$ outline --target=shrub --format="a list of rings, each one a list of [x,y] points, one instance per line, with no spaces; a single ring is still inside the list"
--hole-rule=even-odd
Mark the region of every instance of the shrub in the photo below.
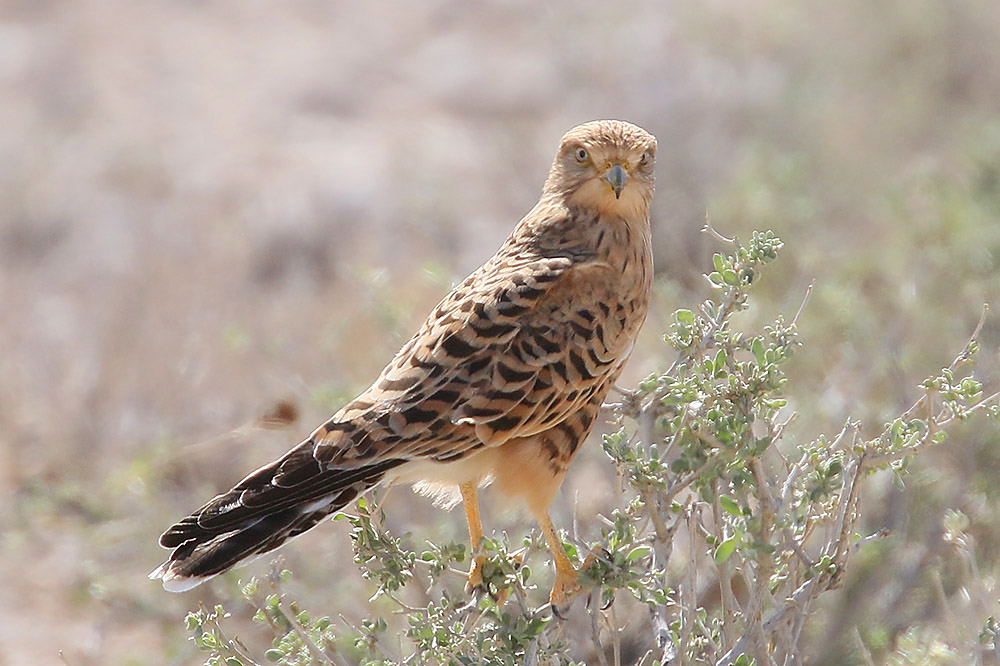
[[[694,309],[678,309],[665,340],[676,353],[671,364],[632,390],[620,390],[608,408],[618,428],[604,437],[603,449],[619,471],[619,504],[599,519],[600,538],[567,537],[566,551],[580,565],[589,625],[584,634],[598,663],[756,665],[802,663],[802,637],[820,596],[839,587],[855,553],[886,537],[886,532],[858,533],[859,503],[866,476],[883,473],[903,478],[914,455],[945,441],[950,427],[980,412],[999,420],[998,393],[986,396],[972,369],[981,322],[951,365],[923,381],[915,403],[868,440],[860,423],[848,421],[836,435],[790,442],[787,426],[795,416],[788,403],[784,366],[799,349],[795,326],[803,308],[790,320],[780,317],[757,332],[738,331],[733,316],[747,308],[754,283],[783,246],[771,232],[755,232],[745,246],[707,228],[729,251],[716,254],[708,278],[715,295]],[[241,588],[243,598],[255,608],[255,619],[274,634],[273,646],[260,659],[223,631],[224,607],[189,613],[186,623],[198,647],[210,653],[208,664],[482,664],[571,664],[583,654],[578,627],[554,617],[534,583],[532,565],[549,560],[536,533],[513,545],[505,535],[480,544],[490,561],[483,574],[492,594],[469,600],[462,586],[469,553],[463,543],[432,543],[421,552],[386,531],[381,511],[372,499],[358,501],[356,515],[338,517],[350,521],[356,562],[375,590],[373,598],[385,597],[399,614],[374,614],[358,626],[305,612],[283,585],[291,573],[277,571],[264,581],[252,580]],[[962,513],[950,512],[944,524],[945,537],[968,567],[972,593],[980,603],[969,605],[948,641],[914,630],[899,640],[896,663],[981,663],[986,649],[995,649],[997,601],[976,568],[975,546]],[[408,602],[401,594],[417,585],[426,603]],[[874,663],[858,633],[857,658]]]

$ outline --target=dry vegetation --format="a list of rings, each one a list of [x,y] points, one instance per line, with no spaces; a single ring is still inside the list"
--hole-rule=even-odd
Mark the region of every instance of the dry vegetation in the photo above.
[[[658,299],[623,383],[632,386],[677,355],[662,340],[676,308],[692,308],[710,292],[703,278],[717,244],[698,233],[707,210],[721,231],[747,238],[752,229],[773,228],[787,249],[755,288],[753,306],[738,323],[749,330],[796,311],[810,282],[815,291],[797,326],[804,349],[784,367],[796,441],[838,431],[850,417],[868,425],[867,440],[920,397],[919,381],[949,363],[976,325],[983,302],[994,306],[980,334],[979,376],[997,386],[1000,305],[1000,6],[988,1],[612,3],[356,3],[170,2],[13,0],[0,2],[0,564],[5,584],[0,621],[0,664],[53,663],[62,649],[68,664],[202,663],[181,619],[197,602],[231,604],[231,631],[262,653],[271,638],[236,599],[236,578],[267,573],[266,560],[193,594],[169,596],[144,577],[163,555],[154,543],[159,530],[256,464],[271,459],[372,377],[448,286],[487,257],[534,200],[561,131],[585,119],[620,116],[649,128],[660,140],[654,221]],[[858,531],[890,535],[862,549],[838,590],[826,596],[804,630],[805,659],[815,665],[885,663],[900,648],[917,663],[964,663],[954,652],[984,627],[1000,570],[1000,438],[976,419],[959,425],[948,442],[917,457],[902,482],[878,475],[865,482]],[[284,552],[295,595],[310,609],[361,623],[373,590],[353,565],[347,525],[341,521],[315,531]],[[616,470],[595,442],[577,461],[556,507],[557,524],[607,511],[614,501]],[[385,500],[390,532],[416,543],[461,539],[464,522],[396,489]],[[519,542],[532,524],[486,496],[487,522]],[[254,422],[282,398],[297,405],[301,422],[283,430],[256,429]],[[577,657],[593,659],[588,638]]]

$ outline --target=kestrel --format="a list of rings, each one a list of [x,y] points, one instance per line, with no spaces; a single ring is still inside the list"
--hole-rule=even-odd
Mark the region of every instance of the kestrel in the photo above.
[[[647,313],[653,272],[649,212],[654,186],[655,137],[633,124],[606,119],[579,125],[564,135],[538,202],[516,227],[495,255],[447,294],[369,388],[281,458],[262,467],[167,530],[158,542],[174,552],[152,574],[168,591],[185,591],[247,559],[270,551],[311,528],[375,486],[407,482],[445,504],[463,501],[474,552],[483,536],[476,490],[491,483],[504,495],[528,505],[547,539],[557,572],[549,601],[561,609],[579,592],[578,573],[566,555],[547,511],[577,450],[592,429],[602,402],[626,363]],[[475,556],[469,575],[468,589],[482,588],[483,555]]]

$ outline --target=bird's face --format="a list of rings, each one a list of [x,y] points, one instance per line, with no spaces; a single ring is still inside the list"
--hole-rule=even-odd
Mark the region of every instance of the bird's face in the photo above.
[[[570,205],[588,208],[627,219],[646,218],[654,187],[655,138],[637,126],[620,121],[597,121],[579,126],[569,131],[563,138],[552,175],[558,182],[552,183],[556,191],[565,192]]]

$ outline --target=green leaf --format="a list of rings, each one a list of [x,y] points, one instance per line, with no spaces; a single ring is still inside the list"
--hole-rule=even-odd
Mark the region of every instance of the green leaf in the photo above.
[[[751,344],[751,350],[756,360],[758,365],[763,366],[765,362],[765,350],[762,342],[760,338],[754,338]]]
[[[716,355],[714,362],[714,369],[715,373],[719,373],[725,368],[728,361],[728,357],[724,349],[720,349]]]
[[[732,498],[726,495],[721,495],[719,499],[720,504],[725,511],[731,515],[739,517],[743,515],[740,505]]]
[[[715,253],[713,256],[713,263],[716,270],[721,273],[725,267],[725,257],[720,253]]]
[[[681,323],[688,324],[693,324],[695,320],[695,317],[692,311],[685,309],[678,309],[674,314],[676,320]]]
[[[641,545],[635,547],[627,554],[626,559],[629,562],[633,562],[647,555],[652,551],[651,547],[647,545]]]
[[[282,650],[273,648],[266,651],[264,655],[267,660],[273,662],[277,662],[284,656],[284,652]]]
[[[720,564],[725,562],[735,551],[742,538],[742,533],[738,533],[726,540],[717,547],[714,557],[716,563]]]

